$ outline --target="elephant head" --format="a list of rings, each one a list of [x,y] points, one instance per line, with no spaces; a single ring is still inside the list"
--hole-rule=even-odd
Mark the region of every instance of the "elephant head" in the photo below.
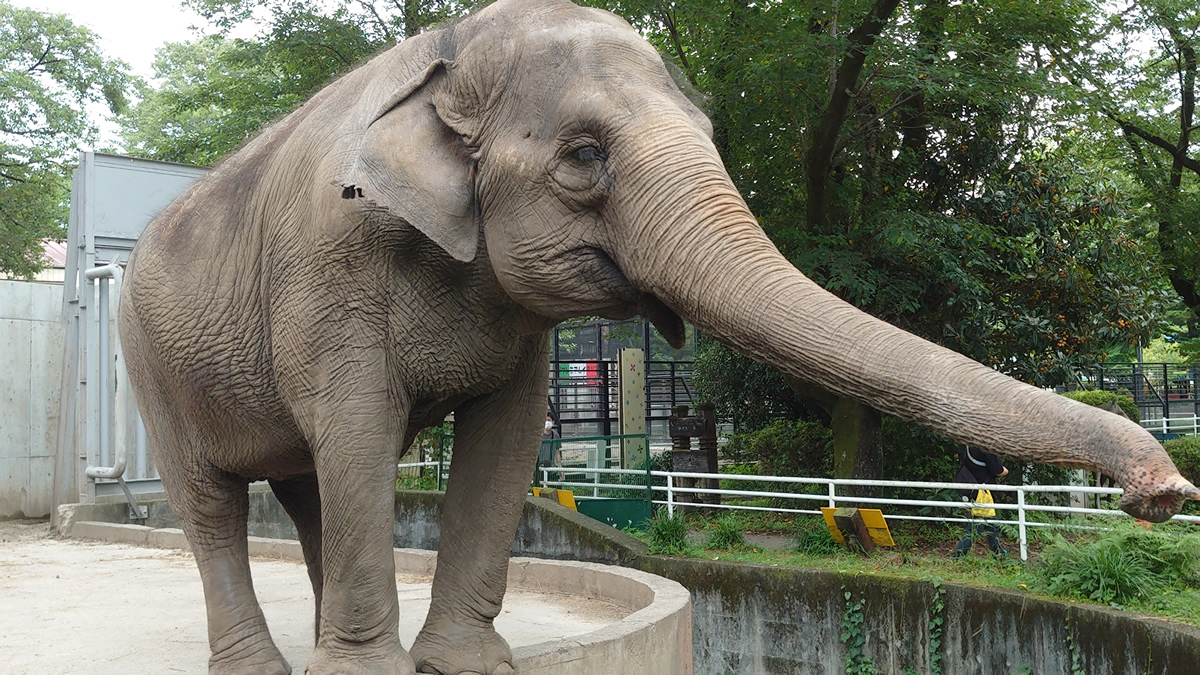
[[[877,320],[823,290],[787,262],[767,238],[724,169],[707,119],[675,86],[659,55],[627,24],[609,13],[576,7],[565,0],[501,0],[456,25],[414,38],[408,48],[379,57],[392,74],[392,90],[365,94],[356,105],[359,127],[334,179],[344,195],[413,225],[457,261],[470,263],[484,252],[504,293],[547,325],[575,315],[647,316],[673,344],[682,341],[682,317],[737,350],[823,388],[928,427],[951,438],[1016,458],[1098,470],[1115,477],[1126,489],[1120,506],[1137,517],[1160,522],[1179,510],[1185,498],[1200,498],[1149,433],[1126,419],[1018,382],[978,363]]]

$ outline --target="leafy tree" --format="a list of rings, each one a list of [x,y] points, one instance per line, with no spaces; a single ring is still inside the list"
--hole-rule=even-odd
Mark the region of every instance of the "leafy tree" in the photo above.
[[[1064,380],[1074,367],[1103,358],[1106,347],[1147,336],[1159,322],[1168,293],[1153,264],[1154,246],[1140,237],[1127,183],[1085,169],[1058,113],[1064,86],[1048,69],[1054,54],[1076,49],[1099,14],[1096,5],[1065,0],[1037,3],[868,2],[763,4],[721,0],[684,5],[649,1],[616,4],[686,71],[687,79],[707,94],[718,146],[743,195],[781,251],[818,283],[870,313],[1032,383],[1045,386]],[[872,471],[881,421],[877,413],[793,385],[834,419],[851,417],[844,433],[836,433],[838,475]],[[699,369],[709,385],[719,385],[722,372],[737,374],[723,382],[734,401],[758,401],[757,410],[788,410],[797,402],[777,377],[706,348]],[[760,397],[758,392],[776,392],[775,401]],[[847,436],[859,447],[844,448]]]
[[[67,164],[73,162],[77,145],[96,141],[96,130],[85,111],[90,104],[104,104],[115,113],[123,110],[129,79],[126,64],[104,58],[96,43],[96,36],[88,29],[75,25],[65,16],[18,8],[0,0],[0,92],[5,92],[0,103],[0,272],[29,278],[43,267],[40,239],[62,237],[67,216],[70,186]]]
[[[121,121],[128,152],[157,159],[207,165],[234,149],[271,122],[297,107],[335,77],[352,69],[377,52],[433,24],[463,13],[473,3],[442,0],[407,0],[403,2],[294,2],[290,0],[188,0],[184,3],[209,20],[217,31],[191,42],[165,45],[155,60],[156,87],[142,90],[140,103]],[[253,39],[230,38],[229,31],[245,23],[257,21],[264,16],[259,34]]]
[[[1197,51],[1200,47],[1200,6],[1186,0],[1150,0],[1115,9],[1098,25],[1085,43],[1090,49],[1054,50],[1057,67],[1074,88],[1073,97],[1080,105],[1067,108],[1092,116],[1087,122],[1105,141],[1096,148],[1096,159],[1126,173],[1141,190],[1136,201],[1148,205],[1144,217],[1153,225],[1171,286],[1193,312],[1200,311],[1200,182],[1200,127],[1196,115],[1197,75]]]

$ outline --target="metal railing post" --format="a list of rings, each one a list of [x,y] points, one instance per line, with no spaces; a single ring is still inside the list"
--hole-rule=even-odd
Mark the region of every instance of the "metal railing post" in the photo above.
[[[1018,524],[1020,545],[1020,554],[1022,562],[1028,560],[1027,532],[1026,523],[1025,498],[1025,490],[1017,489]]]
[[[445,440],[444,435],[439,435],[438,460],[437,467],[436,489],[441,492],[444,488],[443,483],[443,468],[445,449]]]
[[[836,485],[831,480],[828,484],[829,508],[836,508]]]
[[[668,472],[666,479],[667,503],[667,512],[669,517],[673,517],[674,513],[673,486],[673,475]]]

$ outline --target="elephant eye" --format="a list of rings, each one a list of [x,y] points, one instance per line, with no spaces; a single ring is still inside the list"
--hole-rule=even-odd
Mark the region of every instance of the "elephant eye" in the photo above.
[[[584,164],[590,164],[598,161],[602,162],[608,159],[604,151],[594,146],[585,146],[575,151],[574,156],[577,161]]]
[[[607,163],[608,155],[595,140],[587,144],[581,144],[573,149],[569,144],[551,167],[552,182],[563,191],[559,195],[569,202],[581,207],[593,207],[603,201],[612,182],[611,169]]]

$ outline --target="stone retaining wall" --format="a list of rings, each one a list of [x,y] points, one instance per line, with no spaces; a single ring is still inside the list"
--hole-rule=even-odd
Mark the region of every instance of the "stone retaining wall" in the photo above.
[[[547,558],[569,558],[629,566],[679,582],[691,592],[694,673],[752,675],[845,673],[846,648],[841,638],[847,605],[862,605],[863,657],[871,659],[877,673],[930,672],[930,646],[937,637],[942,673],[989,675],[995,673],[1134,675],[1191,673],[1200,661],[1200,628],[1091,605],[1080,605],[1014,592],[908,580],[884,576],[853,576],[828,571],[649,556],[642,542],[547,500],[529,498],[512,550],[519,555]],[[397,493],[397,547],[435,548],[439,533],[441,495],[427,492]],[[281,537],[291,526],[269,492],[252,496],[252,535]],[[127,508],[119,505],[90,508],[83,520],[123,521]],[[156,527],[170,526],[164,505],[150,507]],[[931,619],[941,617],[940,635],[930,632]]]

